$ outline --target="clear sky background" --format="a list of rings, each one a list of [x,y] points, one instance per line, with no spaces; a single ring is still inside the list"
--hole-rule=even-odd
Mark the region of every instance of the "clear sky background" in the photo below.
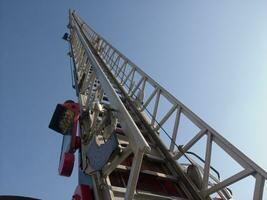
[[[71,178],[59,177],[57,171],[62,137],[47,128],[56,104],[70,98],[75,98],[71,85],[70,67],[67,44],[60,38],[67,29],[69,7],[75,9],[80,16],[99,33],[198,115],[262,167],[267,170],[267,135],[267,55],[267,1],[231,0],[117,0],[109,1],[97,0],[73,1],[1,0],[0,5],[0,93],[1,97],[0,128],[0,194],[26,195],[43,199],[70,199],[77,184],[77,174],[75,170]],[[246,195],[247,185],[236,187],[239,194],[238,199],[252,199]],[[225,162],[221,167],[228,171],[231,165]]]

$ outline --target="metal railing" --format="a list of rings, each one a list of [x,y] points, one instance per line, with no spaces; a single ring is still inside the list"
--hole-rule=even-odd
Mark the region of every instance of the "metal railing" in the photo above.
[[[148,122],[154,131],[164,130],[163,127],[173,115],[175,120],[172,124],[172,133],[169,134],[170,140],[170,144],[169,149],[172,154],[174,159],[178,160],[180,158],[199,141],[206,135],[205,153],[202,184],[199,193],[205,198],[216,192],[218,193],[223,189],[249,176],[253,176],[255,180],[253,196],[253,200],[261,200],[263,196],[264,184],[267,178],[267,173],[233,145],[201,119],[154,80],[121,53],[93,30],[86,24],[82,20],[75,12],[74,15],[83,32],[100,57],[123,88],[127,95],[135,101],[139,111],[143,113]],[[232,176],[218,183],[218,181],[209,187],[212,146],[215,142],[220,148],[244,169],[237,173]],[[199,129],[199,132],[179,149],[175,148],[181,113]],[[160,100],[164,98],[172,106],[164,114],[157,112],[160,108]]]

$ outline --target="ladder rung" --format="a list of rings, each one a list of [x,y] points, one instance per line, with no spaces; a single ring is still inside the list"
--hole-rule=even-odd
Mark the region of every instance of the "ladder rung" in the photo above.
[[[136,195],[135,193],[134,199],[141,200],[188,200],[186,199],[172,196],[168,196],[155,194],[152,193],[139,190],[137,190]],[[123,200],[126,192],[126,188],[119,187],[113,186],[112,185],[112,190],[114,194],[116,200]]]
[[[165,159],[161,157],[150,154],[147,154],[143,155],[147,158],[149,159],[147,160],[150,160],[161,163],[165,163]]]
[[[119,143],[120,144],[124,146],[125,144],[127,146],[129,143],[127,136],[119,134],[117,134],[117,136]]]
[[[158,177],[164,179],[166,179],[172,181],[177,182],[177,177],[170,175],[169,175],[162,173],[149,170],[143,170],[139,172],[142,173]],[[131,167],[123,165],[119,165],[118,164],[117,169],[122,170],[130,170],[131,168]]]
[[[152,171],[148,170],[144,170],[140,172],[143,173],[151,175],[160,177],[160,178],[169,180],[177,182],[175,181],[177,181],[177,177],[170,175],[169,175],[162,173]]]

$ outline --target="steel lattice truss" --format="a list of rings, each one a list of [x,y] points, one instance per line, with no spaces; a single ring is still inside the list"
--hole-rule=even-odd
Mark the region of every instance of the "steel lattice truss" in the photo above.
[[[80,133],[82,140],[87,141],[82,143],[81,155],[82,167],[83,172],[92,175],[95,194],[99,199],[104,198],[117,199],[121,198],[130,199],[136,198],[143,199],[173,199],[170,197],[143,193],[135,189],[139,181],[140,173],[154,175],[152,171],[142,171],[142,163],[145,158],[162,159],[171,171],[169,175],[157,173],[157,175],[169,180],[174,180],[184,193],[179,199],[204,199],[211,198],[215,193],[222,199],[230,199],[231,196],[227,187],[249,176],[255,177],[255,185],[253,189],[253,199],[258,200],[262,199],[265,181],[267,177],[267,173],[195,114],[127,58],[92,29],[74,12],[70,12],[70,22],[69,26],[71,35],[70,40],[74,65],[74,76],[77,93],[81,110],[91,116],[90,124],[87,117],[82,118],[80,125]],[[95,124],[100,111],[95,108],[97,102],[102,103],[105,99],[113,110],[125,135],[121,137],[125,144],[120,153],[112,157],[101,170],[93,173],[87,157],[88,142],[93,136],[89,134]],[[220,147],[223,152],[230,156],[233,161],[238,163],[242,167],[241,171],[222,181],[216,175],[217,171],[211,165],[212,147],[214,143]],[[198,132],[185,144],[179,146],[175,143],[179,137],[179,124],[182,115],[197,127]],[[110,176],[116,169],[130,170],[128,181],[124,189],[112,186]],[[204,138],[206,139],[204,164],[202,165],[189,154],[189,150],[199,141]],[[197,167],[201,175],[200,182],[195,183],[185,171],[179,160],[183,157],[187,158],[191,164]],[[129,155],[133,155],[131,167],[126,167],[121,164]],[[147,135],[143,133],[141,128],[136,122],[137,118],[141,120],[148,133]],[[164,126],[172,127],[170,132],[166,133]],[[166,134],[169,141],[163,141],[161,137],[165,135],[166,140]],[[164,109],[168,103],[169,110]],[[153,155],[154,148],[158,152]],[[159,103],[164,100],[165,104]]]

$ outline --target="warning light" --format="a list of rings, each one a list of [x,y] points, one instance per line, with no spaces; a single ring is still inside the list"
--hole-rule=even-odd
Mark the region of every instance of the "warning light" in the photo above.
[[[60,104],[57,104],[56,108],[53,115],[49,125],[49,128],[64,135],[71,134],[71,130],[74,120],[75,114],[76,113],[71,110]]]

